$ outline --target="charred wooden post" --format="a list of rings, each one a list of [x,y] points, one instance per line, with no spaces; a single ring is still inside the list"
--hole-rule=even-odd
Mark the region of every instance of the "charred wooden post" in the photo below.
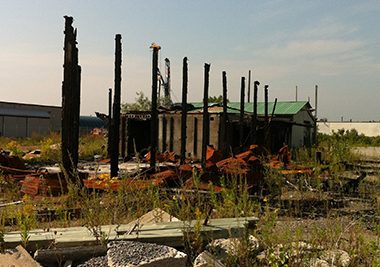
[[[248,87],[247,92],[248,90],[247,95],[247,102],[250,103],[250,99],[251,87],[251,70],[249,70],[248,75]]]
[[[255,144],[257,143],[257,108],[258,96],[257,98],[258,91],[258,87],[260,84],[260,82],[259,81],[255,81],[254,84],[254,88],[253,105],[253,109],[252,126],[252,143]]]
[[[204,88],[203,109],[203,120],[202,141],[202,156],[201,160],[202,168],[204,171],[206,167],[206,159],[207,147],[209,143],[209,123],[208,102],[209,81],[209,78],[210,64],[205,63],[204,68]]]
[[[73,18],[65,15],[65,28],[64,32],[65,36],[64,41],[64,70],[62,88],[62,119],[61,123],[62,129],[61,137],[62,153],[62,163],[64,172],[69,178],[74,180],[76,172],[78,160],[79,126],[80,106],[80,81],[81,69],[78,63],[78,51],[76,39],[77,32],[72,26]]]
[[[114,86],[114,95],[113,108],[112,131],[111,158],[111,177],[117,177],[119,168],[118,167],[119,152],[120,132],[120,113],[121,91],[121,71],[122,55],[121,38],[121,34],[116,34],[115,39],[115,53]]]
[[[225,157],[227,157],[228,151],[227,129],[228,118],[227,109],[227,78],[226,73],[224,70],[222,73],[223,98],[223,105],[222,124],[222,151]]]
[[[240,150],[243,151],[244,141],[244,124],[245,102],[245,77],[241,77],[241,84],[240,103],[240,111],[239,124],[239,128]]]
[[[265,122],[268,122],[269,118],[268,109],[268,87],[269,87],[268,85],[264,85],[264,106],[265,112],[264,110],[265,114]]]
[[[186,153],[186,135],[187,115],[187,101],[188,81],[188,67],[187,58],[186,56],[183,60],[183,69],[182,90],[182,114],[181,125],[181,148],[180,163],[183,164],[185,163]]]
[[[157,101],[158,83],[157,85],[158,79],[158,53],[160,49],[160,46],[156,44],[153,44],[149,47],[153,49],[152,62],[152,91],[151,102],[152,100],[151,107],[151,134],[150,161],[150,166],[153,170],[156,165],[156,156],[158,141],[158,118]]]
[[[109,88],[108,99],[108,126],[107,124],[108,130],[107,148],[108,159],[109,158],[111,157],[111,152],[112,134],[112,90],[113,89]]]
[[[170,60],[167,58],[165,58],[165,68],[166,82],[164,84],[164,95],[166,99],[166,101],[170,101],[171,99],[170,93],[171,87],[171,77],[170,64]]]

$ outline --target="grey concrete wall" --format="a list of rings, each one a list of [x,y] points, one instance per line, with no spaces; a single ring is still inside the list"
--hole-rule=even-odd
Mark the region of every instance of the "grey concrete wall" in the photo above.
[[[203,123],[202,114],[188,114],[187,118],[186,143],[186,156],[196,159],[200,159],[202,150],[202,139]],[[167,150],[169,150],[170,138],[170,118],[174,118],[173,147],[173,151],[179,155],[181,151],[181,113],[172,113],[170,114],[159,114],[159,150],[162,151],[163,135],[162,131],[163,127],[163,116],[165,116],[167,123],[167,131],[166,138]],[[219,143],[219,124],[220,120],[218,114],[210,114],[210,145],[213,145],[217,150]],[[195,123],[195,119],[197,119],[197,135],[196,144],[197,149],[194,152]]]
[[[353,153],[363,158],[364,159],[380,159],[380,147],[355,147],[350,150],[353,152]]]
[[[334,130],[334,132],[336,132],[341,129],[347,130],[351,130],[354,129],[360,134],[364,134],[364,135],[373,137],[376,136],[380,136],[380,122],[318,122],[318,131],[319,133],[328,134],[332,134]]]
[[[309,138],[311,144],[314,130],[313,128],[310,128],[297,125],[293,125],[295,126],[292,126],[292,135],[291,146],[294,147],[301,147],[307,145],[307,142],[305,142],[305,138]],[[314,122],[308,111],[304,110],[300,111],[300,112],[293,116],[293,121],[299,124],[307,124],[311,126],[313,126]]]

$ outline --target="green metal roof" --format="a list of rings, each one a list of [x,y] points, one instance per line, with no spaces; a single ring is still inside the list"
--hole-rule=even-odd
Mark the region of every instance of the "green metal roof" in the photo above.
[[[276,109],[275,110],[274,115],[295,115],[303,108],[307,105],[308,108],[311,108],[310,104],[306,101],[278,101],[276,105]],[[240,102],[227,102],[228,109],[228,113],[240,113]],[[257,102],[257,115],[265,115],[265,102]],[[244,105],[245,112],[249,113],[253,113],[253,103],[247,103],[247,101]],[[268,113],[271,114],[274,106],[274,102],[268,102]],[[203,108],[203,102],[195,102],[191,104],[196,108]],[[218,105],[218,103],[209,103],[209,107],[212,106]]]

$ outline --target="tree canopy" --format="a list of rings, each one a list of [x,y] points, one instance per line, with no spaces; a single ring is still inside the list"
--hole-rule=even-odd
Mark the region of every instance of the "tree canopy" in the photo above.
[[[122,112],[124,113],[134,111],[150,111],[151,109],[151,101],[147,96],[146,97],[142,91],[138,91],[140,92],[136,92],[135,102],[133,103],[126,103],[122,104]],[[169,107],[170,107],[172,103],[171,100],[165,97],[159,97],[158,100],[158,106]]]

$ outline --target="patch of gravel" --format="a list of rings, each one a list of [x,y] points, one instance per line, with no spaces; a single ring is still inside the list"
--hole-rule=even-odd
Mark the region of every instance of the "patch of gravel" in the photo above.
[[[77,265],[77,267],[107,267],[108,265],[108,260],[107,256],[102,256],[98,257],[92,258],[81,264]]]
[[[112,266],[127,266],[128,264],[133,265],[138,265],[142,263],[146,263],[158,258],[162,258],[171,252],[170,248],[166,246],[148,243],[144,243],[132,241],[120,241],[116,242],[110,242],[108,245],[108,250],[107,254],[109,259],[112,259]]]

